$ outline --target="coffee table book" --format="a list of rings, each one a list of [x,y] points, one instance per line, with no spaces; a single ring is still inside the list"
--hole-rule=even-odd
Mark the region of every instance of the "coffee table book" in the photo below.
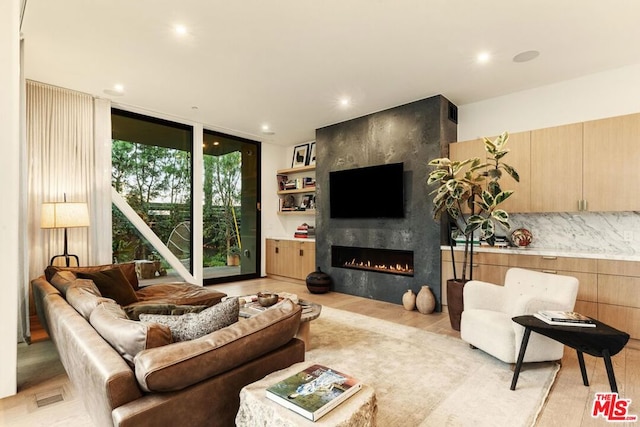
[[[548,324],[557,326],[578,327],[596,327],[596,324],[589,318],[578,313],[570,312],[550,312],[542,312],[534,313],[533,316]],[[571,316],[568,314],[571,313]]]
[[[362,383],[355,378],[322,365],[315,364],[271,386],[266,389],[266,397],[312,421],[316,421],[343,402],[362,388]]]

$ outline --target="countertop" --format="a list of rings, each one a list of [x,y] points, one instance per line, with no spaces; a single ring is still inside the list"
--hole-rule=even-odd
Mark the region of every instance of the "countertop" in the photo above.
[[[281,240],[286,240],[299,241],[303,242],[306,241],[311,242],[315,242],[315,238],[297,238],[289,236],[267,236],[266,239]]]
[[[625,254],[603,253],[572,251],[560,249],[547,249],[531,247],[526,248],[478,246],[474,246],[474,252],[501,253],[524,255],[551,256],[585,258],[628,261],[640,261],[640,255],[634,254]],[[464,246],[455,246],[454,251],[463,251]],[[441,250],[450,250],[450,246],[445,245],[441,246]]]

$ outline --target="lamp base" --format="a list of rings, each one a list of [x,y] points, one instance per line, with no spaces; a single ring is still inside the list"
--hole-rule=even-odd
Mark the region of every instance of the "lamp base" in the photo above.
[[[65,263],[66,267],[70,267],[70,260],[71,258],[75,258],[76,264],[75,266],[79,266],[79,258],[77,255],[69,254],[65,253],[65,254],[53,256],[50,261],[50,265],[53,265],[54,261],[58,258],[65,258]]]

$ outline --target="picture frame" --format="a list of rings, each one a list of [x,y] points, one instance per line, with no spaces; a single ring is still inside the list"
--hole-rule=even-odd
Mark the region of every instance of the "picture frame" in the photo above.
[[[292,161],[291,168],[302,167],[306,165],[307,160],[309,152],[309,143],[304,143],[306,144],[301,144],[294,147],[293,156]]]
[[[310,147],[309,154],[306,160],[306,165],[308,166],[317,164],[316,163],[316,142],[314,141],[315,142],[311,142]]]

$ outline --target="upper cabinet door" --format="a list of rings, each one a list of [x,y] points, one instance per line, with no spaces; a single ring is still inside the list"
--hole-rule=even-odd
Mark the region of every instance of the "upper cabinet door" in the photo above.
[[[635,211],[640,210],[640,199],[637,194],[640,183],[640,114],[628,115],[586,122],[584,124],[584,187],[583,192],[588,211]]]
[[[514,190],[514,194],[509,199],[498,207],[505,210],[509,213],[516,212],[529,212],[530,198],[529,184],[530,176],[530,132],[525,132],[509,134],[509,139],[506,147],[511,151],[502,160],[507,164],[513,167],[518,173],[520,178],[519,182],[514,181],[510,176],[503,171],[503,175],[500,181],[502,190]],[[449,145],[451,159],[459,161],[474,157],[478,157],[483,161],[487,161],[487,157],[482,138],[474,140],[453,143]],[[495,136],[489,137],[492,141]]]
[[[579,201],[583,196],[582,186],[583,166],[583,123],[566,125],[531,131],[531,177],[530,181],[531,191],[531,212],[573,212],[579,210]]]
[[[515,192],[502,204],[498,207],[509,213],[522,213],[530,211],[530,189],[531,173],[530,150],[531,145],[530,132],[526,132],[510,133],[508,142],[506,148],[511,151],[501,160],[506,164],[514,168],[518,173],[520,179],[517,183],[511,176],[504,172],[500,181],[501,190],[512,190]]]

